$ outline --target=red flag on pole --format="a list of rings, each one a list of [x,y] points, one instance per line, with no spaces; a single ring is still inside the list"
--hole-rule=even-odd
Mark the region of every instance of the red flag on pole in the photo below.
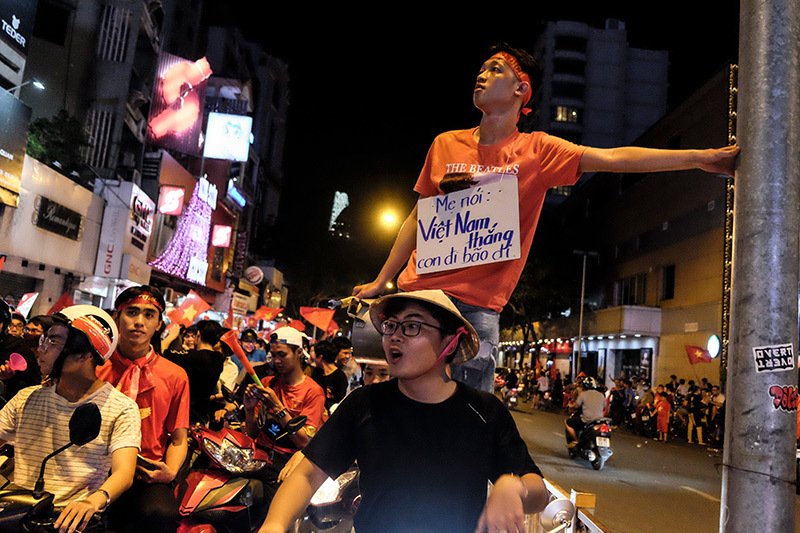
[[[198,294],[191,289],[187,295],[179,306],[168,313],[168,317],[172,322],[180,324],[184,326],[190,326],[199,315],[212,307]]]
[[[6,260],[7,256],[5,255],[0,255],[0,271],[2,271],[2,269]]]
[[[58,312],[67,307],[75,305],[73,300],[68,292],[64,292],[48,311],[47,314],[51,315]]]
[[[262,306],[256,310],[253,316],[254,320],[261,320],[270,321],[277,317],[277,315],[283,311],[283,308],[271,308],[264,306]]]
[[[316,307],[300,307],[299,311],[302,317],[306,319],[311,324],[324,331],[327,331],[333,318],[335,311],[336,310]]]
[[[697,346],[689,345],[685,345],[685,347],[690,364],[694,365],[698,363],[710,363],[713,359],[709,353],[706,349]]]

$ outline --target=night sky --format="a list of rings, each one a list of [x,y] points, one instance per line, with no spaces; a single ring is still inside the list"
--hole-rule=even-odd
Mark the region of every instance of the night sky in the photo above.
[[[481,4],[482,15],[433,16],[411,5],[385,4],[377,11],[324,8],[278,8],[261,17],[246,16],[236,7],[257,4],[253,2],[210,2],[224,5],[224,12],[212,14],[219,24],[236,23],[250,40],[261,42],[268,53],[288,63],[291,95],[284,183],[275,255],[288,280],[298,282],[305,265],[332,252],[319,244],[324,237],[335,190],[348,192],[351,204],[346,213],[351,222],[354,242],[347,246],[347,254],[358,254],[358,262],[349,264],[355,282],[377,274],[394,236],[376,231],[372,223],[378,206],[391,204],[406,215],[416,198],[412,188],[432,138],[441,131],[477,126],[480,116],[471,104],[471,90],[477,70],[490,44],[501,40],[530,50],[546,20],[578,20],[601,28],[606,17],[626,21],[629,46],[670,51],[670,106],[676,105],[737,55],[739,5],[737,0],[638,2],[631,6],[618,2],[597,2],[589,9],[584,2],[563,1],[543,11],[538,2],[520,3],[531,7],[514,11],[511,3]],[[460,3],[455,12],[467,11],[466,4]]]

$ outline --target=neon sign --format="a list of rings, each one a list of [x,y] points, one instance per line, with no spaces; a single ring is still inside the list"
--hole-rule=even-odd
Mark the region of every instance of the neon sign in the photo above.
[[[197,121],[200,115],[200,101],[195,86],[204,81],[213,73],[205,56],[193,63],[186,61],[180,62],[170,67],[160,79],[160,89],[166,108],[149,122],[152,133],[155,138],[160,138],[169,133],[180,133],[192,127]]]

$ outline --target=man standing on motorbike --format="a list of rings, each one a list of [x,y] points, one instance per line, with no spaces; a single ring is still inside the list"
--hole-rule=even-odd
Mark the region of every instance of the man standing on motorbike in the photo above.
[[[137,532],[175,531],[178,519],[178,503],[173,493],[172,485],[187,455],[190,399],[188,377],[182,368],[156,353],[150,341],[161,328],[165,302],[161,290],[145,285],[129,287],[116,298],[114,314],[120,334],[119,345],[105,365],[97,369],[98,377],[110,383],[137,403],[141,420],[142,442],[141,451],[142,465],[137,466],[135,483],[113,507],[109,513],[115,525],[115,530]]]
[[[68,426],[71,415],[77,407],[91,402],[99,407],[102,421],[99,437],[84,445],[68,448],[52,460],[44,471],[45,489],[54,494],[56,507],[62,509],[54,525],[61,531],[82,531],[94,514],[105,509],[132,485],[141,436],[138,407],[131,399],[96,377],[96,368],[111,356],[118,342],[118,331],[111,316],[99,308],[88,305],[76,305],[64,309],[54,316],[54,323],[41,338],[37,358],[53,382],[48,386],[39,385],[23,389],[0,412],[0,439],[14,441],[15,462],[14,483],[25,488],[34,489],[43,458],[69,442]]]
[[[306,336],[292,327],[286,326],[277,329],[270,335],[270,352],[273,358],[276,374],[264,379],[262,389],[251,383],[245,390],[244,399],[247,432],[250,437],[255,438],[260,447],[272,451],[272,462],[266,474],[267,490],[274,489],[279,473],[293,455],[299,450],[303,449],[321,426],[325,415],[325,392],[314,380],[304,374],[301,362],[305,356],[304,341]],[[294,433],[277,441],[273,441],[266,430],[270,419],[275,421],[283,428],[293,417],[307,416],[306,425]],[[259,424],[259,420],[267,420],[266,424]]]
[[[605,399],[604,395],[598,389],[598,384],[594,378],[588,377],[578,384],[583,390],[579,392],[575,401],[569,406],[573,413],[565,422],[565,431],[568,447],[574,447],[577,443],[580,433],[585,426],[589,423],[604,417]]]
[[[381,336],[392,380],[359,388],[348,395],[303,452],[306,456],[282,484],[259,531],[263,533],[284,533],[328,476],[335,478],[356,462],[360,470],[359,486],[363,498],[354,519],[355,531],[385,533],[415,531],[523,531],[525,513],[539,512],[547,502],[547,493],[538,468],[532,460],[511,416],[497,397],[449,379],[447,364],[467,361],[478,352],[478,334],[441,290],[425,290],[387,295],[370,304],[370,318]],[[487,500],[487,481],[494,483]]]

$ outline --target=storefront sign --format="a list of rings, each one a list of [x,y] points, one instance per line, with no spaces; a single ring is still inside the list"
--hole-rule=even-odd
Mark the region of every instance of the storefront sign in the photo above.
[[[181,215],[184,207],[185,191],[184,187],[164,186],[160,187],[158,206],[158,212],[165,215],[177,216]]]
[[[34,19],[37,7],[37,0],[0,0],[0,35],[4,41],[21,52],[23,54],[27,54],[30,38],[34,23]]]
[[[206,285],[206,278],[208,267],[208,262],[193,256],[189,262],[188,270],[186,276],[187,280],[203,285]]]
[[[502,174],[473,175],[471,188],[442,195],[422,199],[418,201],[416,269],[419,274],[430,273],[515,259],[521,256],[519,228],[519,209],[517,180],[515,176]]]
[[[76,241],[80,240],[83,221],[82,215],[43,196],[37,196],[34,205],[34,218],[33,222],[37,227]]]
[[[122,258],[122,266],[119,278],[128,280],[139,284],[146,285],[150,283],[151,267],[144,262],[126,253]]]
[[[142,262],[146,263],[152,229],[155,204],[138,186],[131,182],[123,182],[117,187],[106,186],[102,192],[107,202],[104,214],[95,269],[96,276],[126,279],[122,273],[124,269],[122,263],[124,255],[129,255]]]

